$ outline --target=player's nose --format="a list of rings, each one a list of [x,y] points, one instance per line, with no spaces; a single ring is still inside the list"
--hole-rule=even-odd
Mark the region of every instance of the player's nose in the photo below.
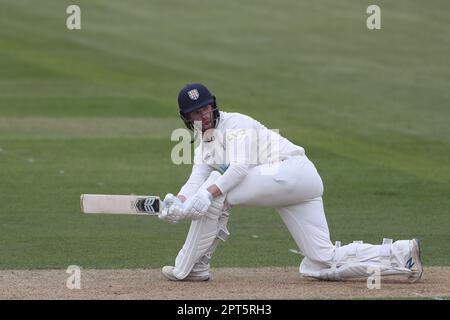
[[[205,123],[209,123],[210,121],[211,120],[209,115],[202,115],[202,121]]]

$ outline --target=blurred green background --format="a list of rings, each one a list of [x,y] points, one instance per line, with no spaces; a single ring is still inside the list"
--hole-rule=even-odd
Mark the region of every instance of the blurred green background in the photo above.
[[[425,265],[450,265],[450,38],[449,1],[280,0],[239,1],[235,0],[115,1],[108,0],[44,1],[2,0],[0,4],[0,268],[66,268],[70,263],[89,268],[118,268],[157,267],[172,263],[185,238],[189,225],[186,220],[174,226],[150,217],[88,216],[80,214],[79,199],[80,193],[135,194],[157,194],[176,193],[189,175],[190,165],[177,166],[171,163],[170,152],[176,142],[170,141],[170,133],[183,125],[177,115],[177,93],[188,82],[203,82],[215,93],[222,110],[248,114],[306,149],[308,156],[317,166],[325,184],[324,199],[332,240],[381,243],[383,236],[398,239],[417,237],[423,239]],[[231,236],[227,242],[221,244],[213,260],[213,266],[298,266],[301,257],[291,252],[296,246],[274,209],[233,209],[229,225]],[[380,5],[382,30],[371,31],[366,28],[366,8],[371,4]],[[67,30],[66,9],[71,3],[81,6],[81,30]]]

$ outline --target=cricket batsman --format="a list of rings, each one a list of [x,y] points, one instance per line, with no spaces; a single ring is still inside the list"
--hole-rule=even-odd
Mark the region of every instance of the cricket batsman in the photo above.
[[[277,211],[304,257],[298,270],[302,276],[326,280],[342,280],[372,276],[375,269],[380,271],[380,275],[405,275],[409,282],[417,282],[423,274],[419,241],[415,239],[394,241],[385,238],[381,245],[364,244],[361,240],[341,247],[339,242],[332,244],[322,201],[323,185],[321,178],[314,165],[305,154],[305,150],[248,116],[238,113],[230,113],[219,110],[215,96],[203,84],[193,83],[182,88],[178,96],[179,113],[187,128],[197,132],[200,141],[194,152],[194,162],[191,175],[177,195],[167,194],[164,200],[165,206],[158,218],[174,223],[181,219],[192,219],[185,243],[176,257],[174,266],[165,266],[162,270],[163,275],[170,280],[204,281],[210,279],[210,260],[220,241],[225,241],[229,235],[227,228],[230,210],[234,207],[272,207]]]

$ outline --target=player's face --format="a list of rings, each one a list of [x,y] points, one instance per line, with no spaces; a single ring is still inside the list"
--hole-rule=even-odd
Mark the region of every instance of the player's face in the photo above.
[[[214,125],[213,114],[213,107],[210,105],[207,106],[199,109],[192,112],[188,114],[189,119],[192,121],[197,122],[201,122],[202,126],[202,132],[204,132],[208,130],[208,129],[212,129]]]

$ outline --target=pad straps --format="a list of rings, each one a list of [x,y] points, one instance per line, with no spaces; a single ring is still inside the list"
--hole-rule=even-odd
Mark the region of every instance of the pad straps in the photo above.
[[[390,268],[391,266],[391,258],[390,260],[391,254],[391,247],[393,240],[388,238],[384,238],[381,246],[380,247],[380,261],[383,266],[387,268]]]

